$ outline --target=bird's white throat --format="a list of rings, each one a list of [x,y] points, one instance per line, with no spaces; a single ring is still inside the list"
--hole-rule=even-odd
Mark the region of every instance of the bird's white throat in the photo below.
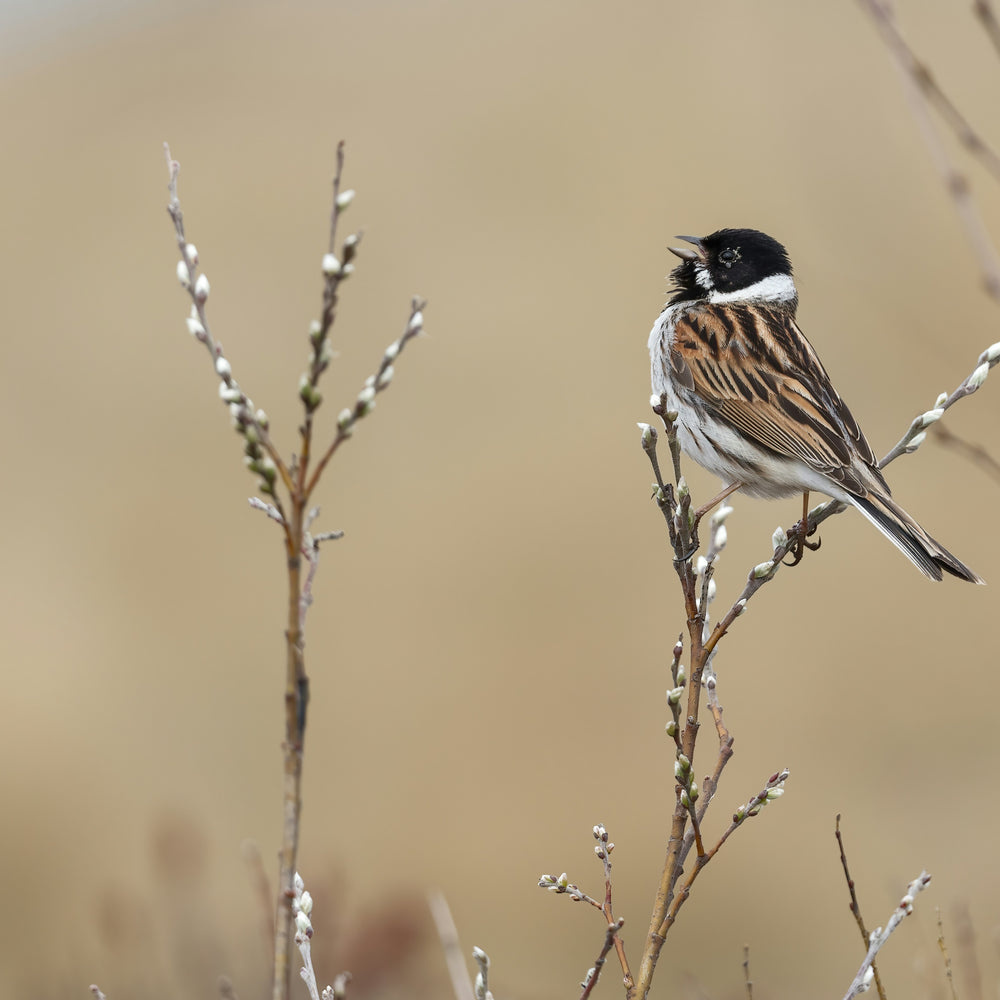
[[[746,301],[776,301],[785,302],[797,299],[797,292],[792,277],[786,274],[775,274],[742,289],[726,292],[719,291],[714,288],[708,291],[708,302],[715,304]]]

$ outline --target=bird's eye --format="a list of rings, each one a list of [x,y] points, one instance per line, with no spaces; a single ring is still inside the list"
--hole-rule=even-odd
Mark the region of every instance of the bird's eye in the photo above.
[[[739,254],[737,250],[731,249],[724,249],[719,255],[719,260],[728,268],[739,259]]]

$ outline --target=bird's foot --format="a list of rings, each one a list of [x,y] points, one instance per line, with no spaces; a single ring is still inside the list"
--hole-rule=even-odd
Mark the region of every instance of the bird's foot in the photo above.
[[[792,562],[782,562],[787,566],[795,566],[801,562],[806,549],[814,551],[821,547],[822,539],[817,539],[814,543],[807,540],[818,531],[818,525],[808,526],[808,522],[806,518],[795,524],[790,534],[794,540],[794,544],[789,554],[792,555]]]

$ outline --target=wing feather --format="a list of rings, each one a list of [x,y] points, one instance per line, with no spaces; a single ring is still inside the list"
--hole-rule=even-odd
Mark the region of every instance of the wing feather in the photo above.
[[[714,305],[703,303],[684,311],[676,320],[670,358],[676,381],[698,395],[705,405],[756,444],[783,458],[797,459],[843,485],[846,490],[863,495],[876,483],[888,493],[874,454],[861,429],[832,384],[820,360],[787,309],[763,303]]]

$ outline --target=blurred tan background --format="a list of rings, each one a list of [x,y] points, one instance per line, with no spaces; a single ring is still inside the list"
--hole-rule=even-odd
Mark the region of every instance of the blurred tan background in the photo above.
[[[785,241],[797,266],[803,325],[880,454],[998,338],[998,319],[873,28],[854,3],[416,2],[69,5],[7,15],[3,44],[2,414],[4,441],[2,787],[0,986],[6,995],[79,996],[96,980],[112,997],[215,996],[215,975],[231,974],[243,999],[265,995],[268,960],[241,843],[255,840],[272,876],[279,832],[283,590],[279,531],[245,504],[253,488],[203,350],[185,333],[161,142],[181,161],[181,203],[213,289],[209,313],[242,385],[267,410],[284,449],[293,446],[308,323],[317,313],[336,140],[348,140],[345,184],[359,191],[346,223],[366,230],[356,275],[345,288],[320,426],[328,429],[404,325],[411,294],[427,296],[426,337],[405,352],[392,387],[334,462],[320,492],[324,526],[348,533],[325,553],[309,623],[310,713],[301,871],[321,893],[315,947],[327,977],[343,964],[359,973],[354,995],[448,995],[444,968],[419,900],[429,885],[448,894],[467,951],[476,943],[491,953],[497,997],[572,996],[603,939],[599,916],[535,888],[539,873],[564,871],[593,892],[602,884],[589,829],[603,820],[616,844],[616,905],[634,961],[646,928],[672,804],[671,753],[663,733],[669,651],[684,622],[635,421],[649,419],[646,335],[666,296],[672,235],[754,225]],[[856,515],[823,526],[823,549],[760,593],[717,659],[722,699],[736,742],[711,831],[777,767],[791,767],[788,795],[737,835],[701,880],[664,952],[657,995],[742,997],[742,945],[750,943],[757,997],[842,996],[863,956],[834,847],[833,818],[840,811],[868,924],[883,923],[908,880],[926,866],[936,878],[882,963],[893,997],[942,996],[934,906],[956,939],[955,908],[968,906],[988,994],[998,981],[997,588],[996,482],[931,440],[889,475],[900,502],[993,586],[931,585]],[[901,23],[961,106],[991,134],[1000,66],[965,5],[899,2]],[[796,506],[737,499],[718,579],[721,612]],[[956,433],[995,446],[1000,390],[992,381],[948,417]],[[970,168],[986,219],[1000,233],[998,192]],[[696,495],[707,499],[717,482],[689,468]],[[600,995],[619,996],[612,966]]]

